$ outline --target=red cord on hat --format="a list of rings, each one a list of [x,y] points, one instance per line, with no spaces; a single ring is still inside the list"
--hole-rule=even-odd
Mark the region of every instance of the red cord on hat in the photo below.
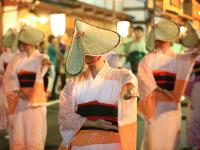
[[[82,31],[80,31],[76,33],[76,38],[78,38],[84,35],[84,32]]]

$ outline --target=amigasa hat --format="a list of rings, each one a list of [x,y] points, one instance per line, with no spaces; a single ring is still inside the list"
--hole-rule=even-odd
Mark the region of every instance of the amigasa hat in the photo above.
[[[13,51],[17,49],[18,43],[18,34],[16,30],[9,28],[11,29],[7,29],[9,30],[3,35],[2,42],[3,47],[8,48],[9,48]]]
[[[172,21],[171,20],[159,17],[154,17],[154,25],[153,25],[151,30],[147,39],[146,46],[146,48],[150,51],[154,50],[155,48],[155,42],[156,40],[167,41],[171,41],[175,40],[178,35],[179,35],[180,31],[179,25]]]
[[[19,32],[18,39],[20,41],[27,44],[36,45],[43,41],[44,37],[44,33],[40,30],[36,28],[30,26],[24,25],[26,26],[23,26]]]
[[[106,53],[117,47],[120,43],[120,35],[117,33],[113,31],[101,28],[90,24],[76,18],[74,28],[74,32],[71,46],[68,52],[65,64],[65,68],[67,75],[72,76],[76,76],[82,72],[84,64],[85,56],[86,55],[101,55]]]
[[[191,48],[196,46],[200,41],[200,31],[196,30],[193,26],[191,22],[188,21],[186,25],[186,32],[185,36],[183,36],[182,40],[181,38],[181,43],[186,47]]]

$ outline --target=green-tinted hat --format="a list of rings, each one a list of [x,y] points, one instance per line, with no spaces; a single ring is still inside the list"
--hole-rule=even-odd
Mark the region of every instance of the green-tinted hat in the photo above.
[[[36,28],[29,26],[26,25],[22,27],[19,33],[18,40],[24,43],[29,44],[36,45],[43,41],[44,37],[44,33],[40,30]]]
[[[151,31],[150,32],[148,38],[147,37],[146,47],[149,51],[153,51],[155,48],[155,42],[156,40],[167,41],[171,41],[175,40],[178,36],[180,32],[180,30],[179,25],[172,21],[168,19],[159,17],[154,17],[154,24]]]
[[[196,46],[200,41],[200,31],[196,30],[193,26],[191,22],[188,21],[186,25],[186,35],[181,39],[181,43],[186,47],[187,47],[191,48]]]
[[[65,64],[65,68],[67,75],[71,76],[75,76],[81,73],[83,69],[84,63],[85,55],[101,55],[108,52],[117,47],[120,43],[120,35],[117,33],[113,31],[101,28],[95,26],[80,20],[76,19],[75,21],[73,38],[71,46],[67,56]]]
[[[2,42],[3,47],[8,48],[9,48],[13,51],[15,51],[17,49],[18,43],[18,34],[16,30],[9,28],[11,29],[7,29],[9,30],[3,35]]]

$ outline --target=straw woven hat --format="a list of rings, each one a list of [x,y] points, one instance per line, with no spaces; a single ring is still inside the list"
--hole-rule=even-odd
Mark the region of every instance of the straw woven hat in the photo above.
[[[7,29],[9,30],[3,35],[2,42],[3,47],[8,48],[9,48],[13,51],[17,49],[18,41],[18,34],[16,30],[9,28],[11,29]]]
[[[44,38],[44,33],[40,30],[36,28],[29,26],[25,25],[27,26],[23,26],[20,31],[19,33],[18,40],[24,43],[29,44],[36,45],[40,43]]]
[[[65,64],[65,68],[67,75],[71,76],[75,76],[81,73],[83,69],[84,63],[85,55],[101,55],[106,53],[117,47],[120,43],[120,35],[116,32],[101,28],[95,26],[80,20],[76,19],[75,21],[73,38],[71,46],[69,51],[68,52]]]
[[[164,18],[158,17],[154,17],[154,24],[151,30],[147,39],[146,46],[146,47],[149,51],[153,51],[155,48],[155,40],[167,41],[171,41],[175,40],[178,35],[179,35],[180,31],[179,25],[178,25],[170,20]]]
[[[200,41],[200,31],[197,30],[193,27],[191,22],[187,22],[186,27],[186,35],[181,39],[181,43],[186,47],[187,47],[191,48],[196,46]]]

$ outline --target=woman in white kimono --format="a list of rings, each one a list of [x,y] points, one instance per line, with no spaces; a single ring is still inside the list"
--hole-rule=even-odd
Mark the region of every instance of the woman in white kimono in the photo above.
[[[6,104],[6,96],[4,95],[3,88],[3,77],[8,64],[13,58],[16,55],[10,50],[12,49],[17,37],[17,33],[13,29],[9,29],[5,34],[2,39],[2,46],[3,44],[2,52],[0,58],[0,129],[6,129],[7,127],[8,121],[7,121]]]
[[[185,55],[175,54],[170,48],[170,41],[174,40],[178,36],[179,32],[179,27],[175,23],[163,18],[155,18],[155,25],[150,33],[149,38],[147,42],[147,48],[153,51],[145,56],[141,61],[139,65],[138,73],[138,77],[139,93],[141,99],[138,106],[138,110],[141,115],[145,120],[145,127],[144,136],[142,144],[141,149],[146,150],[174,150],[178,149],[181,125],[181,107],[180,102],[185,90],[195,57],[198,53],[189,54]]]
[[[5,92],[7,96],[8,107],[9,121],[9,134],[10,150],[40,150],[44,149],[47,129],[46,120],[46,97],[44,89],[43,81],[43,77],[48,68],[50,63],[47,56],[39,53],[39,52],[36,48],[36,44],[40,43],[44,39],[44,34],[40,30],[27,26],[23,26],[18,35],[18,46],[20,50],[24,51],[27,55],[20,55],[17,57],[9,64],[5,74],[5,80],[7,84],[5,84]]]
[[[200,104],[200,97],[199,93],[200,85],[200,56],[198,56],[195,63],[190,79],[186,92],[186,96],[188,96],[189,100],[188,113],[187,128],[187,132],[186,137],[188,146],[192,149],[192,148],[196,148],[200,149],[200,110],[199,112]]]
[[[136,118],[137,112],[136,108],[137,102],[136,98],[137,96],[137,80],[131,72],[126,69],[117,69],[111,68],[108,64],[100,55],[112,49],[118,45],[121,37],[115,32],[99,28],[76,19],[75,24],[75,30],[72,45],[66,60],[66,71],[68,75],[73,76],[80,75],[73,78],[69,78],[60,96],[59,121],[61,134],[63,138],[63,142],[59,149],[70,150],[136,150]],[[83,69],[84,63],[86,68]]]
[[[190,77],[190,81],[186,90],[186,95],[189,99],[188,113],[187,128],[187,132],[186,137],[188,145],[190,149],[200,149],[200,110],[199,112],[200,104],[200,97],[199,93],[200,85],[200,57],[199,55],[196,59],[192,72],[191,76]],[[188,30],[186,36],[182,39],[182,43],[185,47],[192,48],[196,47],[199,45],[200,47],[200,39],[199,34],[200,36],[200,31],[195,30],[191,22],[188,22],[187,24],[187,28]]]

